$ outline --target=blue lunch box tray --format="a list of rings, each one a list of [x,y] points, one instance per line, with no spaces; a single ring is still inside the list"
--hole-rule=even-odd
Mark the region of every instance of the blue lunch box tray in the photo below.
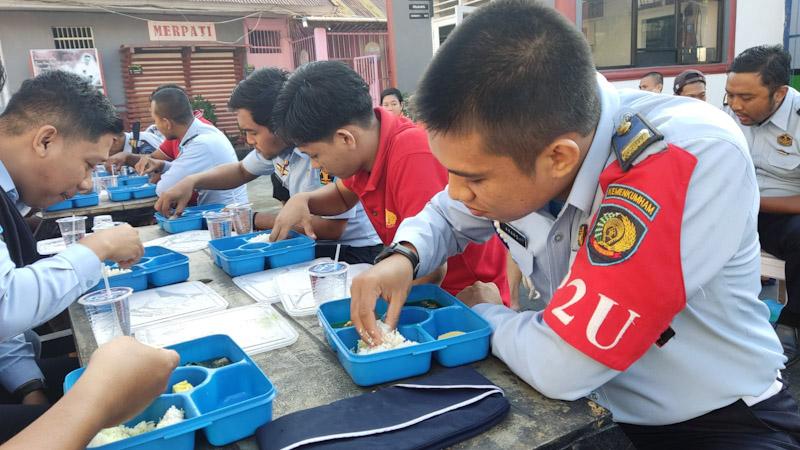
[[[145,175],[140,176],[138,175],[132,175],[130,176],[118,176],[118,186],[134,186],[132,187],[140,186],[149,182],[149,176]]]
[[[158,223],[163,230],[171,234],[194,230],[206,229],[206,223],[203,217],[203,213],[207,211],[220,211],[226,206],[222,204],[207,204],[184,208],[183,216],[173,219],[166,218],[159,213],[155,213],[155,217]]]
[[[154,197],[156,194],[156,185],[149,185],[147,186],[128,186],[108,187],[107,190],[109,195],[109,199],[116,202],[129,200],[133,198],[143,198]]]
[[[95,206],[99,204],[99,194],[92,192],[85,194],[78,194],[68,199],[50,206],[45,211],[51,212],[76,208]]]
[[[138,263],[131,267],[132,272],[109,277],[109,287],[130,287],[135,291],[145,290],[149,287],[159,287],[186,281],[189,277],[189,259],[186,255],[158,246],[145,247],[144,255]],[[102,280],[88,291],[90,292],[105,288]],[[117,268],[117,264],[108,262],[107,265]]]
[[[343,326],[350,320],[350,298],[320,304],[317,314],[329,344],[336,354],[341,364],[357,385],[369,386],[423,374],[430,370],[432,356],[441,366],[452,367],[481,360],[488,355],[492,330],[488,322],[447,292],[434,285],[422,285],[413,287],[402,310],[398,324],[398,330],[406,339],[415,341],[420,344],[360,356],[354,352],[360,336],[352,325]],[[376,315],[382,317],[388,309],[386,300],[378,299],[375,311]],[[439,339],[439,335],[459,330],[465,334]]]
[[[272,402],[276,395],[276,390],[268,378],[261,370],[228,335],[213,335],[167,347],[176,351],[180,356],[179,367],[172,373],[165,393],[160,396],[140,414],[124,424],[131,427],[143,420],[158,422],[169,407],[173,405],[184,410],[185,420],[179,423],[95,448],[105,450],[144,450],[190,450],[194,448],[195,430],[203,429],[207,439],[212,445],[223,446],[252,435],[256,429],[272,419]],[[218,368],[208,368],[189,364],[214,360],[227,357],[231,364]],[[64,383],[65,393],[73,386],[85,369],[80,367],[66,376]],[[194,386],[192,390],[176,394],[171,393],[173,385],[185,379]]]
[[[287,239],[272,243],[247,243],[249,239],[270,231],[264,231],[238,236],[222,238],[209,241],[209,248],[215,263],[232,277],[313,260],[315,255],[315,241],[305,235],[292,231]]]

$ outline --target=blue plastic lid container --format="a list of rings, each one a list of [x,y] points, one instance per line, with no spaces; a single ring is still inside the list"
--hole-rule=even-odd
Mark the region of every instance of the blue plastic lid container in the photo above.
[[[160,396],[143,412],[124,424],[131,427],[144,420],[157,422],[171,405],[184,410],[185,418],[182,422],[102,446],[92,448],[106,450],[134,449],[139,450],[190,450],[194,448],[195,430],[203,429],[207,439],[212,445],[223,446],[252,435],[258,427],[270,421],[272,417],[272,402],[276,395],[276,390],[268,378],[248,356],[227,335],[213,335],[168,347],[180,354],[180,363],[171,376],[165,393]],[[66,376],[63,391],[68,391],[80,377],[85,369],[81,367]],[[217,368],[209,368],[192,364],[218,360],[226,357],[230,364]],[[186,392],[173,394],[171,389],[174,384],[186,380],[194,387]]]
[[[350,298],[320,304],[317,314],[329,344],[344,368],[357,385],[368,386],[423,374],[429,370],[432,357],[440,364],[447,367],[462,365],[483,359],[488,355],[491,335],[491,329],[489,323],[447,292],[435,285],[421,285],[413,287],[401,312],[397,330],[407,339],[419,343],[414,345],[376,353],[360,355],[355,350],[359,335],[350,322]],[[383,316],[389,307],[384,299],[379,299],[375,312],[377,316]],[[455,335],[447,333],[460,332]]]
[[[215,263],[231,276],[234,277],[265,270],[299,263],[312,260],[315,255],[315,241],[307,236],[291,231],[288,239],[276,242],[250,242],[250,239],[262,234],[269,233],[269,230],[242,235],[217,239],[209,241],[209,248]]]
[[[164,217],[159,213],[155,213],[154,216],[162,229],[169,233],[178,233],[187,231],[205,229],[206,225],[203,213],[207,211],[220,211],[224,208],[224,204],[208,204],[185,208],[182,216],[173,219]]]
[[[186,281],[189,277],[189,259],[186,255],[158,246],[145,247],[144,255],[138,263],[131,267],[131,272],[109,277],[109,283],[111,287],[123,286],[130,287],[137,291],[145,290],[149,287],[159,287]],[[88,292],[105,288],[102,280]],[[119,267],[114,263],[107,260],[106,264],[114,268]]]

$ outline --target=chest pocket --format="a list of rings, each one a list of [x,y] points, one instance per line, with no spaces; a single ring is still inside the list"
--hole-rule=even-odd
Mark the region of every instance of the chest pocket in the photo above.
[[[797,144],[793,143],[789,146],[782,146],[776,142],[769,142],[767,160],[773,172],[779,175],[787,175],[795,171],[800,165],[800,151],[798,151]],[[794,176],[796,177],[800,175],[800,174]]]

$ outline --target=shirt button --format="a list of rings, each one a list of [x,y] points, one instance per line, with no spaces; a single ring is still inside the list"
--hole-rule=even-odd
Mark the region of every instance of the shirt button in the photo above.
[[[373,210],[372,213],[373,216],[377,216],[377,211]]]
[[[559,242],[563,239],[563,235],[560,233],[559,233],[554,236],[554,240],[555,242]]]

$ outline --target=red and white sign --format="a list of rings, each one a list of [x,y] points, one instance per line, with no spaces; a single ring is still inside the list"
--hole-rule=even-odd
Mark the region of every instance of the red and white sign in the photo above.
[[[217,41],[215,24],[211,22],[188,22],[166,21],[148,21],[149,36],[151,41]]]

